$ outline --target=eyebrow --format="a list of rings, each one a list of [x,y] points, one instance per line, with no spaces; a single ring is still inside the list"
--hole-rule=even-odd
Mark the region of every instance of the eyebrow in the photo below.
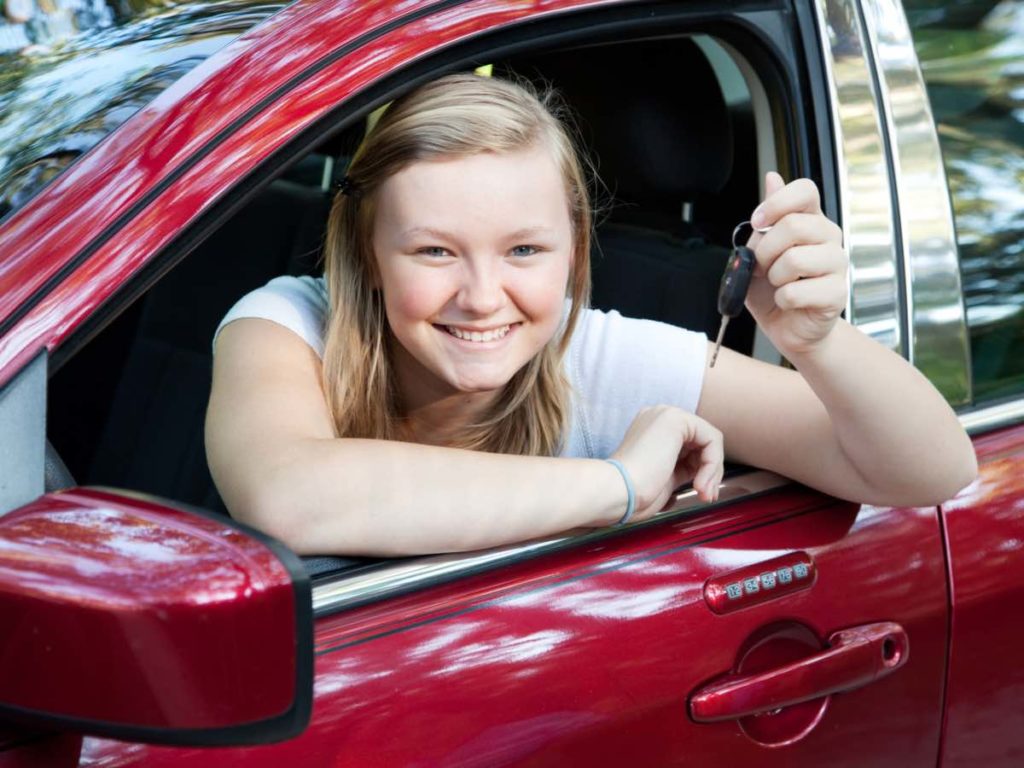
[[[403,237],[409,238],[421,235],[425,235],[441,239],[453,240],[457,238],[451,233],[430,227],[413,227],[406,230],[402,233]],[[521,228],[520,229],[507,235],[507,239],[514,240],[543,235],[550,235],[555,234],[555,230],[551,228],[539,226]]]

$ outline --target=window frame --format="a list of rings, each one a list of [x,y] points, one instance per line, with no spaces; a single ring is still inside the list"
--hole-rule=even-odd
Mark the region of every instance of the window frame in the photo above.
[[[638,12],[648,3],[626,3],[607,6],[575,8],[548,19],[529,19],[504,25],[447,48],[384,77],[331,109],[240,180],[155,254],[104,305],[81,324],[54,353],[53,372],[261,190],[318,145],[339,135],[366,114],[418,83],[467,65],[578,42],[621,42],[630,37],[706,34],[740,51],[771,94],[784,93],[784,106],[773,103],[774,130],[783,144],[775,146],[782,160],[789,159],[791,174],[820,175],[825,211],[836,211],[839,198],[827,143],[830,127],[825,110],[811,111],[798,96],[805,90],[824,93],[823,72],[813,50],[801,51],[799,34],[807,48],[806,17],[790,23],[788,29],[771,29],[756,25],[743,18],[749,14],[765,19],[765,11],[723,10],[715,4],[657,4],[649,15]],[[618,535],[634,526],[573,533],[484,552],[385,561],[315,577],[313,593],[314,615],[318,617],[413,590],[417,590],[542,555]],[[690,489],[677,494],[670,510],[637,526],[665,523],[682,516],[708,511],[784,487],[792,482],[770,472],[752,470],[725,481],[719,502],[707,505]],[[792,47],[778,46],[779,31],[794,38]],[[774,26],[781,27],[785,5],[779,5]],[[806,130],[786,129],[807,124]]]

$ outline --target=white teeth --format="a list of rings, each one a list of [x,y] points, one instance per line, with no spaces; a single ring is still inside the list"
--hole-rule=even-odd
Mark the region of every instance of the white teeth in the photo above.
[[[510,325],[505,326],[483,332],[475,331],[465,331],[453,326],[444,326],[447,332],[458,338],[475,342],[486,342],[502,338],[510,331]]]

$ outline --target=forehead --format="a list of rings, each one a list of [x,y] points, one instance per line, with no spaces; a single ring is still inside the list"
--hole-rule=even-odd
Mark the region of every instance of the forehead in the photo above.
[[[495,226],[508,222],[518,227],[528,218],[531,224],[561,229],[569,227],[569,204],[562,172],[551,151],[543,147],[531,147],[511,152],[482,152],[472,155],[431,159],[414,162],[385,181],[378,193],[378,223],[405,227],[419,225],[462,229],[484,224]]]

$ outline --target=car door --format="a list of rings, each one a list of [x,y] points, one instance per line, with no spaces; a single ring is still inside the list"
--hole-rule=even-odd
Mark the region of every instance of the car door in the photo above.
[[[312,719],[304,735],[278,745],[218,750],[216,760],[224,765],[557,765],[632,760],[642,765],[737,764],[934,765],[938,755],[947,642],[947,588],[938,510],[879,508],[835,500],[763,472],[744,471],[728,478],[719,504],[703,506],[684,490],[673,511],[649,523],[543,541],[487,553],[371,564],[317,578],[314,588],[316,670]],[[8,224],[10,262],[28,281],[11,301],[0,358],[5,371],[38,343],[66,355],[96,328],[96,308],[125,306],[258,187],[325,131],[443,68],[507,56],[510,50],[629,35],[713,33],[744,49],[740,58],[786,107],[774,113],[797,132],[780,138],[795,172],[818,177],[833,215],[842,220],[855,269],[850,317],[884,341],[902,348],[891,197],[883,125],[856,4],[836,1],[820,9],[695,10],[691,5],[557,1],[532,4],[479,1],[431,5],[299,3],[249,35],[189,82],[170,92],[72,169]],[[147,746],[89,737],[82,747],[82,765],[207,765],[212,755],[202,748]],[[70,197],[77,208],[58,228],[44,227]],[[26,264],[45,251],[45,269],[30,271]],[[97,198],[114,202],[95,213]]]

